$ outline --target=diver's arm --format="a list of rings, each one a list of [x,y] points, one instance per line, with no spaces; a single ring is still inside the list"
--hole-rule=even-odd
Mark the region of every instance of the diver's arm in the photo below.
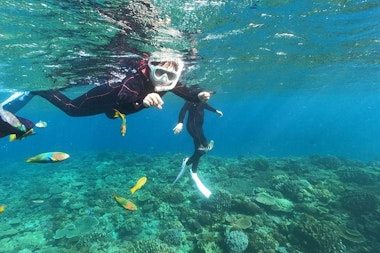
[[[207,102],[210,97],[210,93],[204,90],[197,85],[191,86],[186,86],[179,82],[178,81],[177,85],[170,91],[188,101],[193,102]]]
[[[145,79],[142,74],[139,73],[132,77],[126,77],[121,84],[122,86],[118,94],[118,101],[123,104],[133,104],[135,108],[140,108],[154,106],[159,107],[157,108],[162,109],[163,101],[160,94],[154,92],[154,87],[149,83]]]
[[[223,117],[223,115],[222,111],[216,109],[211,106],[207,103],[204,103],[204,109],[206,109],[217,114],[218,114],[219,117]]]
[[[183,123],[184,121],[185,115],[186,117],[186,112],[188,111],[190,103],[186,101],[181,109],[179,113],[178,119],[178,123]]]
[[[216,113],[217,110],[207,103],[202,104],[204,105],[204,109],[206,109],[212,112]]]
[[[188,102],[186,101],[180,111],[178,119],[178,123],[177,124],[173,129],[174,134],[177,134],[181,132],[183,128],[183,125],[184,119],[188,110],[189,110],[190,102]]]

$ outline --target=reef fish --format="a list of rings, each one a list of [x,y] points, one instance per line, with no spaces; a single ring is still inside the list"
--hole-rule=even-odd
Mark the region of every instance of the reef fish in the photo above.
[[[31,201],[36,204],[40,204],[44,203],[44,200],[38,199],[33,200]]]
[[[125,114],[122,113],[115,109],[113,110],[115,111],[114,118],[120,118],[122,122],[120,128],[120,132],[122,136],[125,136],[127,129],[126,117]]]
[[[1,205],[3,206],[0,206],[0,213],[3,213],[5,210],[6,206],[5,205]]]
[[[130,189],[130,190],[133,195],[135,191],[139,189],[147,182],[147,178],[144,176],[145,177],[141,177],[137,182],[135,186]]]
[[[125,209],[131,211],[135,211],[137,210],[137,206],[132,202],[129,200],[122,197],[118,196],[115,194],[114,193],[114,198],[118,204],[122,206]]]
[[[47,122],[41,120],[36,123],[35,124],[36,127],[39,128],[46,128],[47,126]]]
[[[50,163],[59,162],[67,159],[69,156],[68,154],[61,152],[48,152],[46,153],[42,153],[35,156],[27,159],[26,162],[45,163]]]

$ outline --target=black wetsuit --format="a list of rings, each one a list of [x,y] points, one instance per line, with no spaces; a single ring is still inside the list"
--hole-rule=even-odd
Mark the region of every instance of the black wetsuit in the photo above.
[[[7,122],[2,120],[0,116],[0,138],[13,134],[16,134],[16,138],[19,139],[26,133],[31,129],[34,127],[34,123],[30,121],[27,119],[17,116],[16,116],[19,121],[25,126],[25,131],[21,131],[21,130],[13,126]]]
[[[129,59],[132,67],[123,67],[124,71],[120,73],[124,79],[115,82],[115,78],[111,79],[104,84],[96,87],[90,90],[84,94],[74,99],[70,99],[58,90],[37,91],[31,92],[35,95],[39,95],[47,100],[70,116],[87,116],[105,113],[110,118],[114,117],[115,109],[124,114],[128,115],[139,111],[145,108],[143,104],[143,99],[150,93],[155,92],[154,87],[148,77],[148,72],[147,61],[140,58],[134,59],[134,58]],[[188,87],[178,82],[176,86],[170,91],[186,100],[194,102],[199,102],[198,93],[204,91],[197,86]],[[161,97],[167,92],[158,92]]]
[[[186,126],[187,130],[193,139],[194,145],[194,152],[192,156],[187,161],[186,165],[192,164],[192,172],[196,173],[199,163],[200,157],[207,152],[203,150],[199,150],[200,146],[206,147],[208,146],[208,142],[204,134],[203,128],[204,118],[204,108],[210,111],[216,113],[216,109],[215,109],[206,103],[198,102],[195,103],[186,101],[179,114],[179,118],[178,122],[182,124],[188,110],[188,117]]]

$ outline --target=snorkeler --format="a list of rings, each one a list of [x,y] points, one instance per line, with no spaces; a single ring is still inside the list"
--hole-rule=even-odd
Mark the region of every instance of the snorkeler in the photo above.
[[[188,113],[187,123],[186,126],[187,130],[193,139],[194,145],[194,151],[193,155],[189,158],[185,158],[182,163],[181,170],[174,182],[175,183],[181,178],[184,173],[187,166],[192,165],[191,172],[192,179],[194,180],[199,190],[208,198],[212,194],[203,184],[198,177],[197,172],[200,159],[205,153],[213,148],[214,143],[212,140],[208,143],[203,131],[204,115],[204,111],[205,109],[218,114],[221,118],[223,115],[223,113],[204,102],[190,102],[186,101],[179,113],[179,117],[177,125],[173,129],[175,135],[181,132],[183,128],[183,124],[187,111]],[[214,92],[208,92],[212,94]]]
[[[128,70],[122,74],[124,79],[111,79],[106,83],[96,87],[88,91],[84,94],[74,99],[70,99],[59,90],[31,91],[26,96],[38,95],[44,98],[61,110],[70,116],[89,116],[104,113],[109,118],[113,119],[115,115],[115,110],[125,115],[131,114],[152,106],[162,109],[163,102],[162,97],[168,91],[170,91],[186,100],[194,102],[206,102],[210,97],[210,93],[202,90],[199,86],[188,87],[179,82],[184,65],[183,61],[177,57],[170,57],[165,54],[156,52],[147,58],[139,57],[129,57],[127,63],[123,68]],[[31,99],[23,97],[24,102]]]

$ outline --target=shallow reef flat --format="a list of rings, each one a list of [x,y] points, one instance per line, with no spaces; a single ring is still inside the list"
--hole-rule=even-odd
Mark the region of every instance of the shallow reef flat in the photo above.
[[[300,253],[377,252],[380,247],[380,208],[378,194],[380,190],[380,161],[364,162],[331,156],[286,157],[276,158],[243,156],[235,158],[213,156],[209,154],[201,159],[198,175],[213,192],[208,200],[199,193],[188,174],[174,185],[172,184],[181,166],[183,154],[171,154],[149,155],[106,151],[101,153],[76,153],[64,162],[52,164],[28,164],[22,161],[1,163],[0,186],[0,205],[7,205],[6,209],[0,215],[0,252],[108,252],[145,252],[197,252],[212,253],[225,252]],[[124,197],[137,205],[137,211],[129,211],[120,206],[113,198],[114,194]],[[130,190],[143,175],[149,180],[132,195]]]

